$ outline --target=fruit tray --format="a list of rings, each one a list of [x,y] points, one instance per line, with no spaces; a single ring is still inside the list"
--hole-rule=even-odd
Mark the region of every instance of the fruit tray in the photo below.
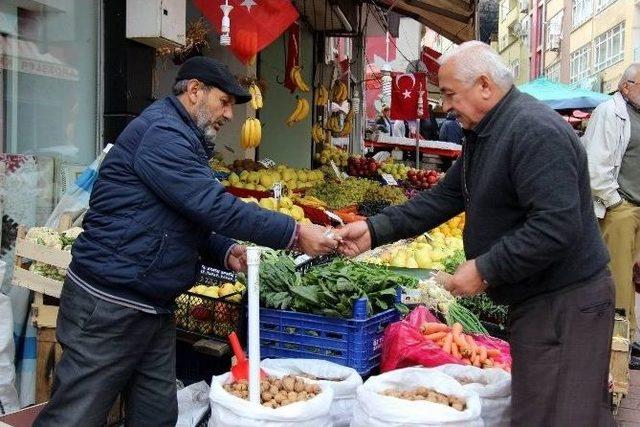
[[[175,313],[177,329],[189,335],[200,338],[221,340],[226,341],[229,334],[235,331],[242,340],[244,336],[245,328],[245,294],[243,286],[236,281],[235,273],[217,270],[208,266],[203,266],[195,286],[177,297],[175,305]]]

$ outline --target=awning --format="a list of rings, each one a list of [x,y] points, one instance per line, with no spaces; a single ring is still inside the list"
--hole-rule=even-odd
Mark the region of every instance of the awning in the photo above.
[[[570,85],[559,83],[555,83],[544,77],[541,77],[537,79],[519,86],[519,90],[532,96],[557,110],[570,109],[585,109],[594,108],[601,103],[607,101],[610,97],[605,94],[584,89]]]
[[[36,44],[30,41],[18,39],[14,37],[0,35],[0,69],[10,70],[25,73],[60,79],[76,81],[80,79],[77,69],[66,64],[49,53],[41,53]]]
[[[475,19],[477,0],[376,0],[378,4],[385,6],[397,13],[412,18],[445,37],[455,43],[460,43],[471,40],[476,39],[476,23]]]

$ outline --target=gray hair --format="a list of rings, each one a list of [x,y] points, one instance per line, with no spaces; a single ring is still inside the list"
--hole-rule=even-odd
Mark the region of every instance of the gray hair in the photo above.
[[[173,87],[172,90],[173,95],[177,96],[182,94],[186,92],[188,88],[188,83],[193,79],[184,79],[176,82]],[[202,85],[205,90],[209,90],[214,87],[205,84],[201,82]]]
[[[513,74],[511,70],[503,61],[499,54],[488,45],[480,41],[474,40],[463,43],[444,54],[439,58],[438,62],[441,66],[453,59],[457,61],[455,74],[457,79],[469,84],[482,75],[490,77],[497,86],[506,91],[510,89],[514,82]]]
[[[618,90],[621,90],[623,85],[629,81],[632,81],[640,71],[640,63],[633,63],[627,67],[622,76],[619,82],[618,86]]]

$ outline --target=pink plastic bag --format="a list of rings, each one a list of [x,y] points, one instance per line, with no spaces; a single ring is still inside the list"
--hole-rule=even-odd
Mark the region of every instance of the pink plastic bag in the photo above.
[[[440,322],[425,306],[420,306],[415,309],[404,319],[389,326],[386,330],[383,338],[381,370],[383,372],[415,365],[421,365],[427,367],[434,367],[449,363],[464,364],[460,360],[446,353],[436,344],[423,336],[420,329],[425,322]],[[474,334],[473,337],[476,342],[488,348],[495,348],[500,350],[500,355],[492,358],[498,362],[507,366],[511,366],[511,360],[509,344],[499,339],[484,335]]]

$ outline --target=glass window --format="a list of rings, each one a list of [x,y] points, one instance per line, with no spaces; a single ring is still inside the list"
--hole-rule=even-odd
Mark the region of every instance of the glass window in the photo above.
[[[506,19],[508,14],[510,10],[510,1],[508,0],[503,0],[500,4],[500,15],[502,22]]]
[[[585,78],[591,74],[590,69],[590,60],[591,48],[590,43],[584,46],[571,53],[570,64],[570,75],[571,83],[579,81]]]
[[[547,21],[546,36],[546,45],[547,49],[551,49],[555,48],[554,43],[557,43],[562,34],[562,20],[563,16],[562,12],[557,13],[557,14]]]
[[[595,62],[594,67],[596,72],[600,71],[620,61],[624,58],[624,35],[625,23],[623,22],[594,39],[594,54]]]
[[[573,4],[572,8],[573,12],[572,17],[572,24],[574,28],[578,27],[585,22],[592,16],[593,10],[593,5],[592,0],[573,0]]]
[[[617,0],[597,0],[596,3],[596,12],[599,12],[604,9],[608,6],[616,1]]]
[[[519,74],[520,68],[519,59],[516,59],[511,62],[510,66],[513,74],[514,80],[516,80],[519,78]]]
[[[554,82],[560,82],[560,70],[561,64],[562,63],[558,62],[546,68],[545,74],[548,79]]]
[[[4,216],[19,224],[32,225],[44,223],[52,211],[62,184],[73,179],[76,171],[91,163],[96,158],[98,115],[98,44],[99,2],[95,0],[57,0],[53,1],[0,1],[0,162],[6,173],[0,177],[0,186],[4,180]],[[19,176],[32,170],[31,175]]]

